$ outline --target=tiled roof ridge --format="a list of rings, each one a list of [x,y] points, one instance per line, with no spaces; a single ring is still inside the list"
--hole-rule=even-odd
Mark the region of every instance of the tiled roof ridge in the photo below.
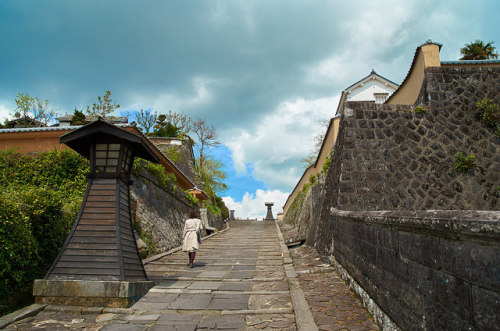
[[[400,86],[396,83],[384,77],[379,74],[373,69],[372,69],[369,75],[366,76],[356,82],[345,88],[343,92],[348,90],[350,89],[364,80],[373,75],[375,75],[399,87]]]
[[[63,119],[70,119],[75,115],[73,114],[66,114],[56,118],[56,120]],[[115,119],[127,119],[127,116],[116,116],[108,115],[110,116],[106,116],[106,118]],[[86,119],[96,119],[100,116],[96,115],[85,115]]]
[[[439,48],[440,50],[443,45],[443,44],[435,42],[434,42],[430,39],[427,40],[427,41],[417,46],[417,49],[427,45],[429,44],[433,44],[439,46]]]
[[[183,138],[177,137],[167,137],[153,136],[149,136],[152,138],[156,139],[171,140],[183,140]]]
[[[448,65],[452,64],[456,64],[460,65],[461,64],[500,64],[500,60],[496,60],[488,59],[486,60],[465,60],[445,61],[441,61],[441,64]]]
[[[30,132],[49,131],[53,131],[72,130],[80,128],[82,126],[52,126],[50,127],[40,127],[20,128],[14,128],[0,129],[0,133],[19,132]],[[118,126],[122,126],[124,125],[120,125]]]

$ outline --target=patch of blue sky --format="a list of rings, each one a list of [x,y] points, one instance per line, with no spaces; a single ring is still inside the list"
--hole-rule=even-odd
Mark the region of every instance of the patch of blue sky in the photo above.
[[[124,116],[128,117],[128,122],[130,123],[136,120],[136,110],[131,110],[127,111],[119,109],[119,116],[126,117]]]
[[[246,164],[247,171],[242,174],[237,173],[233,163],[232,154],[229,148],[224,145],[219,145],[218,147],[211,150],[210,155],[224,164],[223,170],[227,176],[225,182],[229,189],[221,195],[231,197],[235,202],[239,202],[247,192],[251,193],[255,192],[259,189],[266,191],[268,189],[267,185],[253,176],[253,164],[251,163]],[[119,116],[128,116],[129,123],[135,121],[136,111],[127,111],[119,110]]]
[[[224,163],[224,168],[222,169],[226,172],[227,178],[225,181],[229,188],[223,195],[225,196],[229,196],[236,202],[241,201],[245,193],[249,192],[251,193],[255,192],[259,189],[264,190],[268,189],[267,185],[253,176],[253,165],[250,163],[246,164],[247,171],[242,174],[238,174],[234,166],[230,149],[226,145],[221,145],[211,151],[211,155],[216,159]]]

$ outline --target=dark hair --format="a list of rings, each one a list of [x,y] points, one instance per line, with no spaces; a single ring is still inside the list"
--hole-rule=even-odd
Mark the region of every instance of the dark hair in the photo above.
[[[190,210],[189,215],[190,218],[198,218],[198,212],[195,210]]]

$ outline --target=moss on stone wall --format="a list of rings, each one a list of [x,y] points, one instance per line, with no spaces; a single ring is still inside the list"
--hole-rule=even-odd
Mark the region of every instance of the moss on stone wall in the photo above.
[[[283,219],[284,223],[295,227],[299,233],[299,234],[304,235],[307,233],[309,226],[311,214],[311,184],[305,184],[302,190],[297,195],[290,206]]]

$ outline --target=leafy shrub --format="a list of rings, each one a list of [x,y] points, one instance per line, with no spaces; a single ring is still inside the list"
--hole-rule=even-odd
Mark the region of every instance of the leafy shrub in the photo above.
[[[58,151],[54,151],[33,156],[16,153],[12,151],[0,152],[0,315],[16,308],[15,297],[29,297],[32,280],[44,275],[57,255],[76,217],[81,204],[87,183],[88,161],[71,151]]]
[[[187,199],[188,199],[190,203],[194,206],[199,206],[199,199],[195,198],[194,196],[189,193],[189,191],[185,191]]]
[[[488,99],[484,99],[476,102],[476,106],[479,112],[480,117],[486,125],[492,127],[496,127],[499,131],[500,121],[500,106],[492,100]]]
[[[474,154],[466,155],[461,152],[457,152],[455,159],[455,168],[459,171],[464,173],[468,172],[474,168],[476,164],[475,158]]]
[[[429,110],[421,106],[416,106],[413,111],[413,112],[418,113],[424,113],[428,111]]]
[[[229,210],[225,204],[222,198],[221,197],[217,197],[216,199],[217,205],[221,211],[221,215],[223,219],[228,219],[229,217]]]
[[[177,163],[181,161],[183,156],[182,151],[180,147],[172,147],[165,152],[165,154],[169,160],[175,163]]]
[[[320,171],[324,174],[326,174],[328,172],[331,162],[331,155],[328,155],[322,167],[322,171]]]
[[[75,107],[74,114],[71,120],[71,125],[83,125],[87,124],[86,117],[83,113],[84,112],[77,110]]]
[[[139,251],[141,259],[145,259],[161,252],[161,247],[157,244],[153,238],[152,232],[145,230],[141,227],[141,222],[137,219],[133,219],[133,225],[134,229],[138,236],[143,240],[146,245],[147,246]]]
[[[12,290],[21,286],[32,279],[31,275],[35,268],[38,259],[37,252],[37,244],[31,230],[29,218],[24,214],[17,203],[10,196],[10,192],[5,191],[0,194],[0,298],[5,299]],[[0,311],[7,309],[4,307],[0,307]]]
[[[139,175],[146,169],[153,175],[157,181],[157,183],[163,186],[167,187],[171,187],[177,180],[176,176],[171,173],[167,174],[163,165],[159,164],[155,164],[143,159],[137,158],[134,160],[132,172],[136,175]]]
[[[160,127],[156,126],[154,131],[152,135],[154,136],[161,137],[178,137],[180,133],[180,129],[171,123],[169,122],[162,126]]]
[[[207,210],[213,214],[218,215],[222,215],[221,210],[218,206],[210,204],[207,204],[206,206]]]

